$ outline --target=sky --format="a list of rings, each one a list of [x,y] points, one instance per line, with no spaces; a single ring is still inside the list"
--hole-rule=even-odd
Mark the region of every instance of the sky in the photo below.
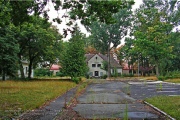
[[[62,23],[60,24],[53,22],[52,21],[52,19],[56,17],[58,15],[61,19],[62,15],[67,14],[67,11],[63,10],[58,11],[60,12],[54,10],[53,5],[52,3],[49,3],[47,7],[47,9],[51,10],[48,12],[49,17],[49,21],[58,28],[60,33],[63,34],[63,28],[67,28],[66,24],[68,21],[67,17],[66,19],[62,19]],[[132,7],[133,11],[134,10],[140,6],[141,3],[142,5],[142,0],[134,0],[135,2],[135,3]],[[80,21],[77,21],[82,33],[84,33],[88,36],[89,34],[86,30],[83,25],[80,24]],[[68,34],[67,38],[62,39],[65,41],[66,41],[72,37],[69,35]],[[123,44],[123,41],[122,42]]]

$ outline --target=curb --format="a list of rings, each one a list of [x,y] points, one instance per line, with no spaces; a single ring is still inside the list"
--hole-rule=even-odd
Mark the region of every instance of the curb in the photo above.
[[[163,111],[149,103],[145,101],[143,102],[148,105],[157,111],[166,116],[171,120],[176,120],[176,119],[172,117]]]
[[[166,82],[162,81],[162,83],[164,83],[174,85],[180,85],[180,83],[176,83]]]

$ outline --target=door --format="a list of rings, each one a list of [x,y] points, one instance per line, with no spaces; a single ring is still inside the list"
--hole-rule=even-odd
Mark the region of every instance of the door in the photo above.
[[[99,75],[99,71],[95,71],[95,77],[98,77]]]

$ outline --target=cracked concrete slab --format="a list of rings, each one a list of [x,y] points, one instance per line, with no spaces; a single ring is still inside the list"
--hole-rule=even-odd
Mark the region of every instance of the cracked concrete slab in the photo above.
[[[122,82],[116,81],[105,81],[107,82],[93,84],[89,85],[86,90],[85,93],[78,98],[78,104],[73,108],[78,114],[86,119],[104,119],[102,118],[108,119],[119,118],[123,118],[126,113],[130,119],[144,119],[149,118],[147,119],[157,120],[159,119],[159,115],[157,115],[157,113],[152,112],[152,109],[150,109],[144,104],[139,102],[135,99],[127,94],[128,91],[131,92],[131,86],[128,84]]]

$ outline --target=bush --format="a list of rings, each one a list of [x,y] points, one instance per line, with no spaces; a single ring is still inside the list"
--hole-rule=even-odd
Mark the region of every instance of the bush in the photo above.
[[[105,75],[104,75],[100,78],[105,79],[107,78],[107,77],[106,73]]]
[[[35,76],[52,76],[53,75],[53,71],[49,71],[49,69],[45,69],[39,68],[41,69],[36,69],[35,72]]]
[[[79,84],[80,80],[80,78],[76,77],[72,77],[72,81],[76,83],[77,84]]]
[[[164,76],[158,76],[158,78],[157,76],[158,80],[163,80],[161,81],[165,80],[165,77]]]
[[[180,71],[170,71],[172,72],[167,72],[165,76],[159,76],[158,79],[161,80],[172,79],[176,78],[180,78]]]
[[[90,77],[90,76],[87,72],[86,77],[88,80]]]
[[[165,75],[167,79],[178,78],[180,78],[180,71],[172,71],[170,72],[169,72]]]
[[[131,73],[128,74],[122,74],[121,77],[133,77],[135,75]]]
[[[62,72],[56,72],[56,76],[63,77],[64,76]]]

